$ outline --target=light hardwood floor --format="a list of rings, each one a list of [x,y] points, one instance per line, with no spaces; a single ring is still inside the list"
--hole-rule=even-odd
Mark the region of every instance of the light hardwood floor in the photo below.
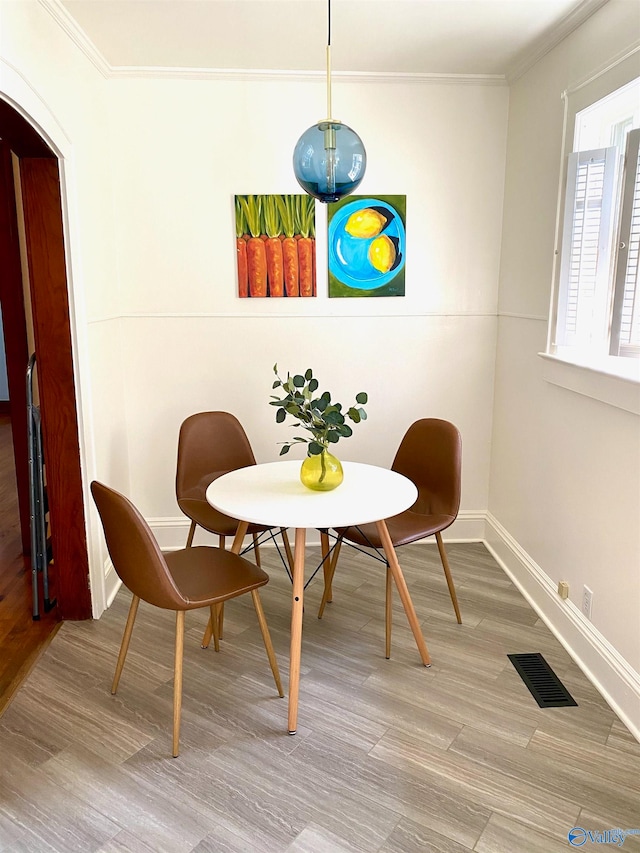
[[[640,829],[640,747],[480,544],[448,547],[464,623],[457,626],[435,546],[415,545],[400,549],[400,557],[434,664],[423,668],[396,594],[392,659],[384,660],[384,568],[365,556],[344,548],[334,583],[334,598],[321,621],[315,618],[322,591],[318,578],[306,594],[298,734],[286,734],[287,703],[276,694],[249,597],[228,603],[220,654],[198,645],[207,619],[205,612],[187,613],[181,756],[171,759],[173,615],[142,604],[117,697],[108,692],[130,597],[123,589],[100,621],[64,623],[0,720],[0,852],[131,853],[425,853],[553,853],[572,849],[566,834],[577,825],[589,830]],[[505,655],[518,652],[541,652],[579,703],[576,707],[540,710]],[[272,551],[264,549],[264,564],[272,579],[261,594],[284,679],[287,673],[291,585]],[[622,850],[640,850],[640,836],[626,838]],[[581,850],[613,849],[588,840]],[[309,548],[309,564],[318,556]]]

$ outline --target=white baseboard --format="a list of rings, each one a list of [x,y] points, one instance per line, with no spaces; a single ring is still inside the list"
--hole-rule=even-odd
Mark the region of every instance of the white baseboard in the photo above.
[[[116,573],[110,558],[108,558],[105,564],[104,583],[106,608],[110,607],[114,599],[116,594],[120,588],[122,582]]]
[[[176,550],[185,546],[190,523],[185,517],[152,518],[147,520],[162,550]],[[455,542],[476,542],[484,540],[486,513],[482,512],[465,510],[460,512],[455,522],[443,535],[444,541]],[[197,545],[218,545],[218,537],[208,533],[198,527],[192,544]],[[309,528],[306,541],[308,546],[320,546],[319,532]],[[263,547],[274,547],[272,541],[267,541]]]
[[[517,543],[491,513],[487,513],[485,545],[528,602],[607,702],[636,738],[640,741],[640,676],[571,601],[561,599],[558,595],[554,584],[546,574]]]

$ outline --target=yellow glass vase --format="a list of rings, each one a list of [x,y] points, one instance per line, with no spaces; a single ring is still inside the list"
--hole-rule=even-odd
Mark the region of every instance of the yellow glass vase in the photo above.
[[[324,449],[320,454],[306,457],[302,463],[300,474],[300,478],[303,485],[312,490],[323,491],[333,490],[343,482],[343,469],[339,460]]]

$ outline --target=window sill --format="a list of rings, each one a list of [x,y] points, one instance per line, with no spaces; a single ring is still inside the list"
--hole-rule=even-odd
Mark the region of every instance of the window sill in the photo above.
[[[543,377],[545,381],[640,416],[640,360],[628,359],[630,364],[625,366],[630,375],[622,375],[610,371],[607,365],[581,364],[569,360],[565,357],[544,353],[537,354],[544,360],[543,369]]]

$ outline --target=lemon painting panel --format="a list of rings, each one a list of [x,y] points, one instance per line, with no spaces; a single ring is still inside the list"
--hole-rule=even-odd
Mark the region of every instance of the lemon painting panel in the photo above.
[[[328,206],[328,285],[329,297],[405,296],[406,228],[406,195],[385,195],[376,197],[350,196]]]
[[[316,297],[315,200],[306,194],[289,195],[235,195],[236,254],[237,264],[238,296],[242,298],[287,297]]]

